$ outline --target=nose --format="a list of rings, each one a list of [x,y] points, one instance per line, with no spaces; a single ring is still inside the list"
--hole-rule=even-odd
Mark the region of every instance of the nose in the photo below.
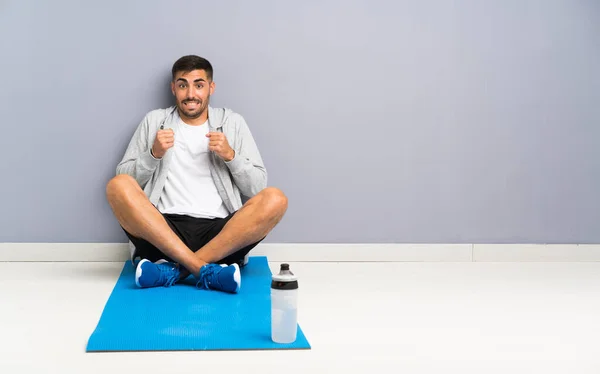
[[[194,99],[193,92],[193,87],[191,86],[190,85],[187,89],[186,93],[186,97],[189,101],[190,100]]]

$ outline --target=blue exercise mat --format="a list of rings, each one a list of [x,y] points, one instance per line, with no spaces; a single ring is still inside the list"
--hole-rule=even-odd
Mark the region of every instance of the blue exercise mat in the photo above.
[[[224,350],[311,349],[310,345],[299,325],[296,342],[289,344],[278,344],[271,340],[270,284],[272,275],[266,257],[250,257],[247,265],[241,269],[242,283],[239,293],[233,294],[196,288],[193,276],[168,288],[163,287],[142,289],[136,287],[134,277],[135,269],[130,261],[126,262],[119,278],[108,300],[95,330],[88,341],[87,352],[126,351]]]

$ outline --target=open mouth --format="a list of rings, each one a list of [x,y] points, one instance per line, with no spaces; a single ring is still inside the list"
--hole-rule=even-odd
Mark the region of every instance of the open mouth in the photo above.
[[[187,101],[189,102],[184,102],[184,106],[189,109],[193,109],[199,106],[199,103],[194,101]]]

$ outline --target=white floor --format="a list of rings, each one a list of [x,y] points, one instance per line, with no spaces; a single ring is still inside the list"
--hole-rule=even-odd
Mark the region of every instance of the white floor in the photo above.
[[[85,353],[85,347],[122,267],[122,263],[26,263],[0,262],[0,373],[291,373],[385,372],[408,373],[600,373],[600,263],[291,263],[291,267],[300,278],[300,298],[299,321],[312,345],[312,350],[300,351],[115,353]],[[279,263],[271,263],[274,270]]]

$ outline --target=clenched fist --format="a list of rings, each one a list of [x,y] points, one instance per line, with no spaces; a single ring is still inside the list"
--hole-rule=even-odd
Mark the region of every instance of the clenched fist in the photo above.
[[[230,146],[224,134],[220,132],[210,132],[206,135],[209,139],[209,150],[214,152],[225,161],[230,161],[234,158],[235,154],[234,150]]]
[[[161,158],[165,155],[166,151],[174,145],[174,132],[171,128],[166,130],[158,130],[154,143],[152,147],[152,155],[156,158]]]

